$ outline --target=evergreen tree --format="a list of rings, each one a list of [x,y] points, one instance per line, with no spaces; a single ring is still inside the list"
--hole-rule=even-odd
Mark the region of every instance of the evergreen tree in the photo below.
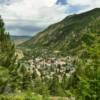
[[[12,76],[11,78],[12,74],[12,68],[14,71],[15,67],[15,63],[14,65],[16,57],[15,56],[15,47],[11,40],[9,33],[7,33],[5,29],[5,25],[1,17],[0,15],[0,66],[1,66],[5,69],[4,72],[6,72],[6,69],[8,73],[5,74],[7,74],[6,81],[4,77],[6,75],[2,74],[0,81],[0,87],[4,88],[2,90],[2,92],[0,89],[1,94],[2,93],[6,91],[7,93],[8,89],[7,89],[8,87],[10,91],[11,89],[11,87],[17,85],[12,83],[14,82],[11,82],[11,80],[14,80]],[[2,73],[2,70],[0,70],[0,73]]]
[[[54,75],[52,80],[51,81],[50,88],[49,86],[50,92],[51,95],[60,96],[64,96],[65,95],[64,90],[61,85],[60,83],[57,75]]]
[[[13,64],[11,63],[13,63],[15,59],[13,58],[14,56],[15,51],[15,47],[11,40],[9,33],[8,34],[5,30],[5,26],[3,21],[1,17],[0,18],[0,65],[2,66],[9,67],[9,66]]]
[[[95,27],[95,29],[85,34],[85,35],[88,34],[88,37],[83,39],[86,39],[84,40],[82,45],[84,49],[82,53],[81,52],[81,57],[77,62],[76,72],[73,75],[70,80],[71,80],[70,83],[71,81],[70,87],[72,87],[74,91],[76,99],[79,100],[99,100],[100,96],[99,93],[100,95],[100,88],[98,88],[100,85],[100,36],[97,31],[95,31],[96,29]],[[97,26],[98,22],[94,23],[97,24],[94,26]],[[90,40],[93,39],[92,41]]]

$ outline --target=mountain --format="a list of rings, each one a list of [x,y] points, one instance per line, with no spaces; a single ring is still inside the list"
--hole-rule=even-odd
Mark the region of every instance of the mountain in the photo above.
[[[66,52],[68,53],[75,54],[81,51],[82,49],[82,44],[83,42],[87,42],[89,46],[94,41],[93,39],[96,38],[95,39],[99,38],[100,40],[100,37],[96,37],[99,36],[100,36],[100,8],[96,8],[94,9],[84,13],[71,15],[66,17],[65,19],[60,22],[57,23],[50,26],[42,32],[39,33],[35,36],[29,40],[25,42],[20,45],[22,47],[27,47],[35,50],[41,52],[42,50],[46,50],[48,51],[50,50],[54,52],[57,51],[61,52],[66,54]],[[91,34],[90,35],[91,32],[95,34],[95,37],[92,39]]]
[[[14,41],[16,45],[18,45],[30,39],[32,37],[30,36],[18,36],[12,35],[11,37],[12,41]]]

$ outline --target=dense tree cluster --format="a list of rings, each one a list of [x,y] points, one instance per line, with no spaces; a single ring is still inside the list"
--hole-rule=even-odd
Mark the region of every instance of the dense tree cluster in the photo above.
[[[68,77],[65,75],[63,75],[62,81],[59,81],[57,72],[54,74],[52,79],[46,79],[38,77],[35,72],[32,74],[31,75],[29,71],[28,73],[26,66],[21,62],[17,62],[19,63],[15,64],[15,59],[16,57],[14,56],[15,52],[15,48],[13,43],[11,41],[9,33],[8,34],[5,30],[4,23],[1,17],[0,18],[0,92],[1,94],[6,92],[9,93],[22,93],[28,91],[29,91],[32,93],[34,93],[39,94],[43,96],[43,100],[48,100],[48,98],[47,98],[49,95],[54,96],[74,97],[77,99],[75,100],[99,100],[100,98],[100,54],[100,29],[97,27],[100,27],[100,19],[95,19],[94,23],[91,23],[88,27],[87,26],[85,31],[81,31],[85,33],[81,35],[81,48],[78,52],[78,55],[74,55],[77,59],[75,60],[74,65],[76,70],[75,71],[70,77]],[[35,100],[33,99],[24,99],[27,100]],[[28,94],[28,96],[33,96],[29,94]],[[74,49],[73,52],[75,52]],[[72,54],[71,57],[73,57]],[[39,99],[34,99],[37,100]]]
[[[3,66],[4,66],[8,67],[12,64],[15,51],[15,49],[14,45],[11,41],[9,33],[5,31],[5,28],[4,23],[1,17],[0,18],[0,65]]]

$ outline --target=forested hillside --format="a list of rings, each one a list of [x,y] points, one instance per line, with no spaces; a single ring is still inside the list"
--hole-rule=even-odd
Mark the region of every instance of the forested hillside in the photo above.
[[[20,46],[36,49],[35,48],[37,49],[34,51],[41,51],[39,52],[43,51],[40,49],[44,49],[48,51],[48,50],[52,50],[52,52],[56,51],[60,51],[59,52],[65,55],[67,55],[66,52],[71,54],[73,53],[74,54],[78,54],[78,53],[82,48],[82,42],[87,40],[89,40],[89,42],[94,41],[89,38],[92,38],[87,36],[90,35],[91,32],[96,31],[100,32],[99,24],[97,27],[96,22],[100,22],[100,8],[95,8],[97,9],[94,9],[90,11],[80,14],[71,15],[66,17],[65,19],[58,23],[54,24],[50,26],[42,32],[38,33],[38,34],[28,41],[27,41]],[[95,36],[96,34],[95,32],[94,32]],[[95,39],[97,38],[96,36]],[[99,36],[99,32],[98,34]]]
[[[61,100],[100,100],[100,9],[96,8],[88,12],[76,15],[72,15],[67,17],[62,21],[53,25],[52,25],[42,32],[38,34],[30,40],[22,44],[18,48],[22,55],[25,55],[21,57],[20,58],[18,53],[16,53],[16,49],[14,45],[11,41],[10,35],[6,32],[5,28],[4,23],[1,17],[0,18],[0,100],[56,100],[54,99]]]

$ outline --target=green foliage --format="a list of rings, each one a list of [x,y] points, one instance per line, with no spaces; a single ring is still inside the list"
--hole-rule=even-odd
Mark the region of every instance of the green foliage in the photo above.
[[[5,32],[4,24],[2,19],[0,17],[0,66],[4,66],[0,68],[0,93],[5,93],[3,92],[10,93],[15,93],[15,95],[0,95],[0,99],[1,99],[14,100],[48,100],[49,95],[56,96],[63,96],[74,97],[78,100],[99,100],[100,96],[100,43],[100,17],[99,19],[100,13],[100,9],[95,9],[91,11],[89,11],[89,12],[77,15],[69,16],[62,21],[56,24],[52,25],[29,41],[24,43],[29,47],[31,46],[33,50],[28,49],[23,53],[26,55],[26,59],[30,59],[33,54],[35,58],[36,57],[41,56],[48,58],[52,53],[52,55],[57,57],[58,55],[53,53],[54,50],[58,50],[61,51],[61,54],[59,53],[59,56],[71,55],[73,58],[72,54],[74,57],[78,58],[76,61],[74,67],[75,65],[76,70],[72,75],[71,73],[71,77],[67,78],[65,74],[63,77],[62,82],[59,82],[58,74],[55,73],[51,80],[50,79],[46,80],[39,77],[36,77],[35,72],[34,74],[30,74],[27,70],[29,70],[27,68],[22,62],[18,64],[14,65],[15,59],[14,55],[15,51],[15,50],[14,46],[11,41],[9,34]],[[21,95],[17,95],[20,91]],[[79,20],[80,17],[83,20]],[[22,92],[26,92],[24,93],[22,95]]]
[[[35,81],[34,92],[43,96],[43,100],[48,100],[49,94],[48,85],[46,83],[39,79],[35,79],[34,83]]]
[[[9,75],[9,70],[5,68],[0,66],[0,93],[4,92],[5,87],[7,83],[10,76]]]
[[[51,52],[52,54],[54,50],[62,51],[60,52],[64,54],[65,55],[71,54],[75,55],[77,54],[83,49],[81,45],[82,45],[82,41],[86,42],[89,45],[91,45],[94,40],[93,36],[91,35],[89,35],[89,30],[90,28],[95,35],[95,32],[99,34],[100,30],[100,23],[99,25],[100,20],[99,15],[100,17],[100,8],[96,9],[94,9],[90,11],[80,14],[71,15],[67,17],[63,20],[62,21],[57,23],[50,26],[42,32],[41,32],[29,40],[24,43],[21,44],[20,47],[24,47],[29,48],[33,50],[34,48],[34,52],[40,54],[44,52],[46,49],[48,53],[49,50],[53,51]],[[98,21],[98,25],[96,24],[94,24],[97,19]],[[30,52],[26,53],[29,54],[29,53]],[[82,20],[79,20],[80,19]],[[96,30],[93,30],[94,29]],[[42,51],[43,49],[43,52]]]
[[[0,18],[0,65],[3,66],[10,67],[8,66],[12,65],[14,59],[13,59],[15,51],[15,49],[14,45],[11,41],[9,34],[9,33],[6,32],[5,29],[4,23],[1,17]]]
[[[9,33],[8,34],[5,30],[4,23],[1,17],[0,18],[0,66],[3,66],[1,67],[0,68],[0,74],[1,72],[0,77],[0,93],[7,92],[11,91],[10,90],[10,86],[7,85],[10,85],[9,82],[11,78],[10,75],[10,71],[12,71],[8,69],[13,66],[14,68],[15,59],[15,55],[14,57],[15,52],[15,48],[13,43],[11,41]]]
[[[52,25],[42,32],[41,32],[30,40],[21,45],[22,46],[30,48],[32,48],[32,51],[26,52],[26,55],[30,53],[28,52],[31,52],[30,55],[35,55],[36,57],[42,55],[42,54],[45,55],[45,56],[50,54],[54,55],[53,51],[56,50],[61,51],[60,53],[55,55],[56,57],[59,55],[65,56],[66,55],[74,55],[74,57],[78,58],[76,62],[75,63],[76,71],[72,74],[70,78],[68,79],[64,76],[62,83],[59,83],[59,81],[55,75],[53,78],[53,80],[49,80],[48,87],[51,95],[56,95],[63,96],[67,95],[68,96],[72,96],[76,97],[76,100],[99,100],[100,96],[99,97],[100,92],[100,88],[99,90],[100,84],[100,8],[87,12],[82,14],[81,14],[69,16],[62,21],[58,23]],[[41,89],[41,84],[43,83],[39,82],[37,87],[36,90],[37,90],[39,94]]]
[[[50,92],[50,94],[52,95],[59,96],[57,95],[61,96],[65,96],[65,90],[62,88],[61,83],[60,83],[58,78],[57,75],[54,75],[53,78],[53,80],[51,80],[50,87],[49,86]]]
[[[34,93],[27,91],[29,92],[26,92],[18,94],[12,94],[4,95],[0,95],[0,100],[42,100],[42,96],[40,95],[38,95]],[[45,100],[45,99],[44,98],[44,100]]]
[[[99,42],[100,38],[99,35],[97,38],[97,33],[92,34],[92,32],[91,32],[87,35],[90,37],[92,36],[93,39],[90,46],[87,42],[89,42],[89,40],[85,38],[83,38],[87,40],[83,42],[83,47],[84,49],[82,53],[81,51],[81,59],[80,57],[77,63],[76,71],[72,77],[72,80],[71,78],[73,84],[72,85],[73,88],[75,92],[76,99],[79,100],[99,100],[100,96],[99,97],[100,89],[98,88],[100,83],[100,77],[99,79],[100,73],[100,40]],[[95,24],[97,24],[96,22]]]

